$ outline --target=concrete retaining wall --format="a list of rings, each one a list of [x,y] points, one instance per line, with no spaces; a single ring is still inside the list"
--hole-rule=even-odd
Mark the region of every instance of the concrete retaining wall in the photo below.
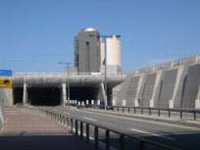
[[[147,76],[146,83],[145,81],[143,91],[142,93],[140,106],[145,107],[149,107],[149,102],[152,98],[154,88],[156,79],[156,73],[151,73],[153,74],[148,74]]]
[[[123,99],[127,100],[127,106],[137,106],[137,102],[134,103],[134,101],[138,101],[138,105],[142,107],[153,107],[170,108],[199,109],[195,105],[195,101],[198,97],[198,93],[200,96],[200,56],[196,56],[185,59],[183,59],[156,66],[143,69],[129,73],[125,82],[119,85],[112,90],[115,94],[115,99],[119,105]],[[136,94],[139,93],[139,95]]]

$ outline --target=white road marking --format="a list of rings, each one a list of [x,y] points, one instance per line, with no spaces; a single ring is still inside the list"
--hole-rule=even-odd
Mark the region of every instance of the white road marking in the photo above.
[[[170,140],[175,140],[175,138],[171,138],[166,136],[154,133],[153,133],[146,131],[133,128],[130,130],[137,132],[147,134],[149,134],[153,136],[164,138]]]
[[[89,120],[95,122],[97,122],[97,120],[89,117],[83,117],[84,119]]]
[[[183,128],[193,130],[199,131],[199,128],[195,127],[186,126],[173,124],[168,123],[164,122],[166,123],[151,120],[147,120],[136,118],[130,118],[131,114],[129,117],[123,116],[117,116],[117,112],[116,114],[110,114],[106,113],[102,114],[98,112],[90,112],[86,110],[82,110],[82,111],[87,113],[99,115],[104,116],[108,116],[110,117],[123,119],[135,121],[145,122],[149,123],[158,124],[166,126],[171,126],[181,129],[179,128]]]

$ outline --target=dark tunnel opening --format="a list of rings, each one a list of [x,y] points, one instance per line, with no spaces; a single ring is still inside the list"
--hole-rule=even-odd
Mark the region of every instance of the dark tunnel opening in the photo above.
[[[23,101],[23,88],[21,87],[16,87],[18,88],[13,88],[13,104],[15,105],[19,103],[22,103]]]
[[[39,106],[52,106],[61,105],[62,95],[62,89],[57,87],[29,87],[27,90],[28,102],[30,105]],[[91,102],[90,100],[98,100],[99,98],[99,88],[97,87],[71,87],[70,90],[70,99],[73,100],[84,101],[89,100]],[[18,104],[19,103],[23,103],[23,87],[16,87],[18,88],[14,88],[13,91],[14,105]],[[112,89],[109,89],[108,87],[108,103],[111,98],[112,100]],[[66,92],[68,91],[66,88]],[[67,100],[67,95],[66,98]]]
[[[54,87],[42,88],[39,87],[35,88],[29,88],[28,91],[28,101],[31,105],[35,105],[44,106],[42,105],[49,106],[53,106],[60,105],[61,103],[61,89],[59,88]]]
[[[83,101],[88,100],[97,100],[98,98],[98,93],[99,89],[94,87],[73,87],[71,88],[70,89],[70,99],[73,100]]]

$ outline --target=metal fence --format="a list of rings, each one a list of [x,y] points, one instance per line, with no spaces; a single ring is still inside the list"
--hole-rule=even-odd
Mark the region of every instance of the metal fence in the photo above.
[[[176,109],[154,108],[146,107],[148,108],[142,107],[133,107],[117,106],[113,106],[108,108],[105,110],[110,111],[123,113],[130,114],[137,114],[149,116],[164,117],[179,119],[185,119],[192,120],[197,121],[195,120],[200,120],[200,110],[192,110]],[[82,106],[77,106],[80,107],[91,108],[98,109],[102,109],[106,108],[102,105],[86,105]],[[74,104],[73,106],[75,106]]]
[[[40,112],[41,113],[45,116],[50,118],[52,121],[61,125],[70,131],[77,136],[79,136],[81,140],[85,140],[87,142],[91,142],[90,135],[91,137],[90,131],[91,133],[91,127],[93,127],[93,140],[95,148],[98,149],[100,144],[99,133],[100,130],[105,130],[105,145],[104,149],[108,150],[111,149],[111,139],[112,141],[111,133],[118,135],[118,140],[117,140],[119,145],[116,149],[124,150],[128,147],[128,149],[135,150],[133,149],[142,150],[146,150],[144,149],[153,150],[178,150],[178,149],[163,145],[144,139],[136,136],[125,134],[114,129],[102,126],[98,124],[87,122],[87,121],[75,118],[69,115],[53,111],[49,109],[45,108],[29,108]],[[137,146],[131,147],[127,145],[126,145],[126,142],[128,139],[137,141]]]

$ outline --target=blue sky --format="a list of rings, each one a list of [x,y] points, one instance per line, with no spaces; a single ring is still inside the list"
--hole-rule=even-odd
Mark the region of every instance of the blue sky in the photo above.
[[[74,38],[81,29],[87,27],[93,27],[98,29],[102,35],[120,34],[122,42],[122,51],[123,71],[135,70],[147,66],[160,63],[171,60],[190,56],[200,54],[200,0],[0,0],[0,68],[5,69],[12,69],[16,72],[57,72],[64,70],[64,66],[58,64],[58,62],[73,62],[74,56]]]

